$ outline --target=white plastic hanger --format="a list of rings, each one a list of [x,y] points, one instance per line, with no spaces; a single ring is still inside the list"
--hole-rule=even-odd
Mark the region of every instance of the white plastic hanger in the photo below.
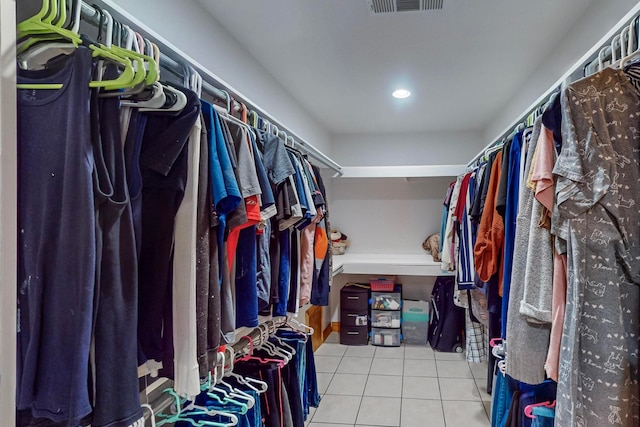
[[[259,324],[258,328],[260,332],[260,348],[266,351],[274,357],[278,358],[282,358],[287,365],[291,360],[293,355],[284,350],[279,348],[269,341],[270,334],[268,328],[265,324]]]
[[[640,40],[638,40],[638,46],[634,51],[635,43],[636,43],[635,36],[635,32],[634,28],[636,20],[633,20],[629,27],[629,37],[627,51],[627,56],[621,59],[620,66],[623,69],[633,61],[639,57],[640,53]]]
[[[247,402],[247,405],[250,410],[255,404],[255,399],[250,395],[236,388],[224,381],[225,360],[226,356],[226,351],[224,352],[219,352],[218,355],[222,360],[221,364],[219,364],[216,368],[220,365],[221,371],[222,371],[217,383],[226,387],[230,390],[230,396],[241,399]]]
[[[225,350],[229,352],[229,358],[228,358],[230,367],[228,372],[224,375],[235,378],[239,383],[244,385],[260,394],[262,394],[267,391],[268,385],[264,382],[260,380],[249,377],[244,377],[234,372],[233,371],[233,365],[235,358],[235,352],[231,346],[227,346]]]
[[[627,50],[628,48],[628,43],[630,36],[631,28],[628,26],[623,28],[620,34],[613,39],[611,44],[612,52],[612,63],[610,67],[619,68],[622,63],[622,59],[626,57],[631,52]],[[617,57],[617,51],[615,47],[615,42],[617,38],[620,45],[620,58]]]
[[[146,409],[150,412],[151,415],[150,416],[151,427],[156,427],[155,416],[154,410],[152,409],[151,405],[144,403],[146,404],[141,404],[141,408]],[[144,421],[142,425],[144,426]]]
[[[301,322],[297,319],[293,317],[288,317],[287,320],[287,324],[292,325],[299,328],[303,328],[304,329],[300,332],[311,334],[309,335],[314,335],[315,332],[313,328]]]
[[[605,46],[599,51],[598,56],[598,72],[602,71],[605,67],[604,59],[609,52],[608,51],[612,48],[609,46]]]

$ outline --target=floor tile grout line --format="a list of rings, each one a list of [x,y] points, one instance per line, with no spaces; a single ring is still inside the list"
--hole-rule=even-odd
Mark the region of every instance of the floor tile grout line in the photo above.
[[[369,378],[371,371],[373,363],[373,361],[375,357],[375,350],[374,353],[371,359],[371,363],[369,367],[369,370],[367,374],[367,379],[365,383],[365,387],[362,392],[362,394],[360,397],[360,402],[358,408],[356,412],[356,417],[354,423],[354,427],[357,425],[359,415],[362,407],[362,403],[364,398],[364,395]]]
[[[436,371],[437,380],[438,384],[438,388],[440,396],[440,401],[441,405],[443,422],[445,427],[447,426],[447,422],[444,405],[442,393],[442,389],[440,383],[440,375],[438,367],[437,358],[437,356],[434,352],[434,360]]]
[[[480,403],[482,404],[483,408],[484,411],[489,421],[490,423],[491,421],[491,419],[489,414],[484,404],[483,396],[482,395],[482,391],[478,385],[478,381],[477,383],[475,376],[474,379],[474,383],[478,392],[480,399]],[[486,381],[487,381],[487,379],[483,379]]]
[[[402,413],[404,405],[404,380],[405,376],[406,356],[406,346],[404,350],[403,361],[403,373],[401,381],[401,385],[400,394],[401,398],[400,407],[400,414],[399,425],[402,426]]]

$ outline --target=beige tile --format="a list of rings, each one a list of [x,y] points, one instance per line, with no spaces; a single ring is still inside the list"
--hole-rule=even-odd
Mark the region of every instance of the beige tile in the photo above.
[[[377,357],[373,359],[370,373],[377,375],[392,375],[403,376],[403,366],[405,361],[402,359],[377,358]]]
[[[491,401],[485,401],[483,400],[482,404],[483,404],[485,411],[489,419],[490,421],[491,419],[492,404]]]
[[[434,352],[429,345],[424,346],[408,345],[405,348],[405,356],[404,354],[405,359],[434,359],[435,357]]]
[[[309,409],[309,414],[305,422],[305,427],[309,427],[311,423],[312,418],[317,408],[311,407]]]
[[[349,425],[351,424],[343,424],[325,423],[321,423],[311,422],[308,427],[345,427]]]
[[[316,371],[319,372],[330,373],[334,373],[337,369],[343,357],[331,356],[315,356]]]
[[[327,338],[324,342],[325,343],[339,343],[340,339],[339,333],[337,332],[332,332]]]
[[[404,376],[409,376],[414,377],[418,376],[427,377],[437,377],[436,362],[435,360],[430,360],[408,359],[405,358],[404,365]]]
[[[440,400],[441,398],[438,378],[423,377],[403,377],[403,391],[402,398],[427,399],[431,399]]]
[[[365,396],[380,397],[396,397],[398,398],[402,396],[402,386],[403,378],[400,376],[369,375],[364,394]]]
[[[394,347],[384,347],[378,346],[380,347],[376,347],[376,351],[375,356],[377,358],[400,358],[400,359],[404,358],[404,350],[405,350],[404,346]]]
[[[344,356],[353,357],[363,357],[372,358],[374,357],[376,348],[373,346],[366,345],[368,346],[349,346]]]
[[[327,395],[331,394],[334,395],[341,395],[362,396],[367,382],[367,375],[335,373],[326,392]]]
[[[348,349],[348,346],[336,343],[323,343],[316,351],[314,354],[317,356],[337,356],[342,357]]]
[[[472,379],[446,378],[439,378],[440,389],[443,400],[470,401],[481,401],[481,397],[479,393],[474,380]]]
[[[481,379],[475,379],[476,385],[479,391],[480,396],[483,401],[489,401],[490,403],[492,396],[488,393],[487,392],[487,380],[485,379],[479,378]]]
[[[463,378],[474,379],[468,363],[465,361],[454,361],[436,360],[437,368],[438,378]]]
[[[434,351],[435,359],[438,360],[462,361],[466,360],[466,358],[465,353],[461,353],[445,352]]]
[[[371,365],[373,359],[369,358],[351,357],[344,357],[340,363],[338,367],[336,372],[340,373],[357,374],[368,374],[370,369]]]
[[[317,372],[316,374],[318,386],[318,391],[321,395],[322,394],[326,393],[326,391],[332,379],[334,374],[333,373],[329,373]]]
[[[432,400],[410,399],[405,398],[402,400],[401,419],[401,427],[423,427],[427,425],[430,427],[445,427],[442,403],[440,400]]]
[[[486,427],[491,426],[483,405],[479,402],[454,401],[443,401],[444,414],[447,427]]]
[[[357,419],[357,424],[361,425],[384,426],[400,426],[401,398],[375,397],[363,397]]]
[[[312,426],[318,423],[350,424],[351,425],[355,424],[362,397],[356,396],[324,395],[322,400],[312,419]]]
[[[481,378],[486,379],[488,375],[488,366],[487,362],[483,362],[481,363],[469,363],[469,366],[472,372],[474,378],[479,379]]]

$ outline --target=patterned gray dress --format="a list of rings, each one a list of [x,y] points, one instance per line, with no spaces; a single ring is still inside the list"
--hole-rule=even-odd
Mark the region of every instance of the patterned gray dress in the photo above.
[[[562,96],[563,118],[563,146],[554,170],[557,176],[555,217],[561,221],[553,225],[556,233],[567,242],[568,281],[566,313],[560,357],[556,419],[556,426],[605,426],[612,425],[639,426],[638,352],[640,333],[640,167],[640,97],[623,70],[606,69],[597,74],[574,83],[564,89]]]

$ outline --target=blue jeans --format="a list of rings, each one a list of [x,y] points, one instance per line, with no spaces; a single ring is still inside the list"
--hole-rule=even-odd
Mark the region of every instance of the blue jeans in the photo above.
[[[513,395],[513,391],[518,388],[518,383],[514,380],[498,371],[497,372],[497,377],[493,393],[492,415],[491,426],[494,427],[505,427],[506,422]]]
[[[278,330],[277,335],[282,338],[285,343],[295,348],[296,354],[294,358],[298,375],[299,382],[303,407],[303,412],[305,421],[309,413],[309,401],[307,389],[307,385],[308,381],[307,377],[308,373],[307,368],[307,357],[306,344],[303,337],[302,337],[296,332],[284,330]]]
[[[254,327],[258,326],[258,312],[257,265],[256,242],[256,226],[250,226],[240,231],[236,260],[235,288],[236,290],[236,327]]]
[[[532,427],[554,427],[555,412],[555,408],[539,407],[534,407],[532,412],[535,417],[532,423]]]
[[[278,302],[274,307],[273,316],[286,316],[287,312],[287,306],[289,294],[290,268],[290,229],[285,230],[280,232],[279,236],[280,240],[280,258],[279,263],[280,263],[278,283]]]
[[[315,362],[311,337],[309,337],[306,344],[306,352],[307,356],[306,361],[306,376],[305,374],[306,383],[305,390],[307,391],[308,397],[309,405],[316,408],[318,407],[321,399],[318,389]]]

